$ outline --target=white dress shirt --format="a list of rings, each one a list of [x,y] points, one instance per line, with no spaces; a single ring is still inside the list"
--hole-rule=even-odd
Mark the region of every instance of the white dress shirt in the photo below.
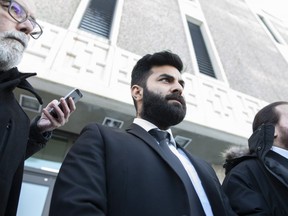
[[[192,183],[199,198],[205,213],[208,216],[213,216],[212,209],[200,179],[193,165],[189,159],[186,155],[181,149],[177,148],[173,136],[171,129],[166,130],[170,135],[172,143],[168,144],[171,151],[175,154],[180,161],[184,167]],[[157,128],[155,125],[143,119],[137,118],[135,118],[133,122],[134,123],[138,125],[148,132],[148,131],[152,129]]]

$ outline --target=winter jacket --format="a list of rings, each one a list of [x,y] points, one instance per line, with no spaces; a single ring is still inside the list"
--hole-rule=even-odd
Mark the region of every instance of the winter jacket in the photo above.
[[[238,151],[231,151],[226,154],[226,162],[224,166],[226,170],[226,176],[222,185],[225,192],[230,200],[231,205],[234,211],[239,215],[258,215],[281,216],[288,215],[288,207],[287,203],[288,191],[288,160],[275,152],[271,150],[274,139],[274,131],[275,129],[273,125],[261,125],[252,135],[249,139],[249,148],[244,155],[240,156]]]
[[[42,103],[41,99],[35,92],[32,86],[25,79],[36,74],[35,73],[27,74],[20,73],[16,68],[11,69],[11,70],[3,72],[0,71],[0,216],[12,216],[16,215],[19,196],[21,187],[24,165],[24,160],[36,152],[43,148],[48,139],[50,134],[41,134],[37,129],[36,121],[40,118],[38,117],[34,120],[31,125],[28,117],[19,104],[13,94],[13,90],[17,87],[27,90],[34,94],[40,103]]]

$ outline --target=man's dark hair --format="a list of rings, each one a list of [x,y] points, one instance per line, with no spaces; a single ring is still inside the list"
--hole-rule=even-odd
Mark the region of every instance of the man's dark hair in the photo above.
[[[263,108],[255,115],[253,123],[253,133],[260,125],[269,123],[274,125],[274,126],[278,123],[279,119],[279,114],[276,110],[275,108],[280,105],[288,105],[288,102],[282,101],[277,101],[279,102],[275,102],[268,105]]]
[[[174,67],[179,70],[180,74],[181,73],[183,68],[183,64],[182,61],[178,55],[173,53],[169,51],[161,51],[163,52],[159,52],[152,54],[148,54],[144,56],[137,62],[132,71],[131,78],[131,87],[134,85],[138,85],[142,87],[146,87],[145,86],[147,79],[151,73],[151,68],[155,66],[160,66],[169,65]]]

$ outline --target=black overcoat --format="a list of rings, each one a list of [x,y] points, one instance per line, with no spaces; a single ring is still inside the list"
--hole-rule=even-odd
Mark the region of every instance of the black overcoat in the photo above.
[[[288,216],[288,210],[287,200],[288,196],[288,160],[280,155],[270,150],[273,144],[274,136],[274,125],[262,125],[258,130],[253,133],[249,140],[249,145],[250,153],[241,157],[235,158],[226,162],[227,175],[224,180],[223,184],[223,188],[229,199],[232,207],[238,215],[251,215]]]
[[[15,97],[14,98],[13,90],[17,87],[25,89],[31,92],[42,102],[38,95],[34,91],[31,85],[26,80],[26,78],[36,74],[25,74],[18,72],[17,68],[13,68],[12,70],[3,72],[0,71],[0,216],[12,216],[16,215],[23,174],[24,164],[24,160],[43,147],[48,140],[37,131],[36,122],[39,117],[35,119],[31,125],[28,117],[19,104]]]
[[[154,138],[142,128],[136,124],[132,124],[130,128],[125,132],[118,130],[114,130],[98,124],[90,124],[83,129],[80,136],[66,157],[58,175],[53,192],[50,210],[50,216],[62,216],[64,215],[75,216],[83,215],[90,216],[186,216],[191,215],[189,206],[187,193],[182,180],[169,162],[165,158],[159,148]],[[191,156],[187,151],[183,150],[188,156],[198,173],[211,205],[213,212],[215,216],[229,216],[233,215],[227,199],[220,187],[220,184],[214,171],[210,165],[204,161]]]

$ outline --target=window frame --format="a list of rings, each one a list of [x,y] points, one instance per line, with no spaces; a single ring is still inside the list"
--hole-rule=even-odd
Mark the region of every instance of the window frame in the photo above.
[[[269,14],[269,12],[266,12],[265,9],[258,5],[258,6],[254,4],[252,0],[245,0],[246,3],[250,8],[255,17],[263,28],[263,29],[274,44],[285,60],[287,63],[288,61],[288,49],[286,41],[283,38],[280,33],[271,21],[276,22],[280,24],[281,25],[282,24],[280,18],[279,20],[275,17]]]
[[[182,21],[184,26],[184,30],[186,35],[188,47],[190,52],[190,57],[192,60],[193,70],[195,71],[195,75],[205,79],[212,80],[228,86],[228,83],[226,75],[215,45],[210,32],[205,18],[198,0],[178,0],[182,17]],[[195,52],[190,32],[188,25],[188,22],[191,22],[199,26],[202,34],[207,51],[216,77],[215,78],[207,75],[200,72],[199,69]]]
[[[188,27],[190,35],[191,40],[194,48],[195,56],[196,58],[199,71],[199,73],[204,74],[210,77],[217,79],[215,72],[214,66],[213,66],[209,52],[201,29],[201,25],[199,25],[195,23],[188,20],[187,21]],[[201,49],[198,49],[194,46],[197,45],[197,46],[201,45],[202,43]],[[207,68],[208,66],[208,71],[203,71],[203,66]],[[200,63],[201,59],[203,59],[205,60],[204,64],[202,64]],[[198,38],[194,38],[193,33],[197,35],[194,36],[198,36]],[[203,57],[200,59],[198,59],[198,57]],[[191,28],[195,29],[191,31]],[[205,58],[205,59],[203,58],[204,56]]]
[[[79,28],[82,18],[84,15],[89,4],[90,0],[81,0],[75,13],[72,19],[68,29],[77,33],[85,36],[98,38],[96,39],[100,41],[111,44],[116,44],[117,38],[119,33],[119,29],[121,18],[123,7],[124,0],[116,0],[115,3],[115,7],[111,24],[110,29],[110,33],[108,38],[80,29]]]

